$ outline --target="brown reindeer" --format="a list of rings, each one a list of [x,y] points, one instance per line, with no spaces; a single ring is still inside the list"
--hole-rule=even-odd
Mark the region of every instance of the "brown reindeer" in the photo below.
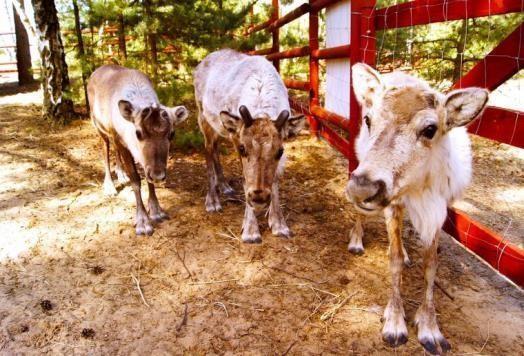
[[[355,94],[361,105],[364,119],[356,143],[356,151],[360,164],[351,175],[346,191],[349,199],[362,214],[384,213],[389,241],[390,267],[392,279],[392,293],[384,314],[383,339],[394,347],[407,342],[407,330],[400,289],[403,263],[408,261],[402,241],[402,225],[404,209],[408,211],[412,224],[420,235],[423,251],[423,264],[425,283],[425,296],[415,316],[415,322],[418,328],[418,340],[428,352],[434,354],[449,351],[450,345],[438,328],[433,292],[437,266],[437,250],[440,231],[446,217],[448,205],[461,194],[470,181],[472,168],[470,142],[464,126],[480,114],[488,100],[488,93],[485,89],[475,88],[455,90],[445,95],[431,89],[424,81],[400,72],[395,72],[383,76],[367,65],[355,64],[352,71]],[[352,252],[363,252],[362,239],[363,232],[362,223],[359,218],[352,233],[349,248]]]
[[[291,232],[287,225],[280,206],[278,181],[284,168],[285,160],[283,143],[285,139],[295,134],[304,126],[304,115],[291,117],[287,90],[282,80],[271,63],[261,56],[249,56],[230,50],[221,50],[208,55],[197,67],[194,73],[195,96],[199,112],[198,122],[205,139],[206,161],[209,180],[209,188],[205,203],[207,212],[216,212],[222,209],[218,193],[227,194],[235,193],[225,180],[219,159],[218,142],[221,136],[232,141],[239,153],[242,165],[246,206],[242,228],[242,241],[249,243],[261,243],[261,237],[255,212],[268,210],[268,221],[273,234],[283,237],[291,237]]]
[[[117,194],[111,175],[110,164],[110,144],[116,148],[117,174],[120,183],[125,183],[129,176],[137,204],[136,223],[136,235],[153,234],[153,222],[160,222],[169,217],[160,206],[156,196],[154,183],[165,181],[166,169],[170,142],[174,134],[174,126],[187,118],[188,113],[185,107],[179,106],[171,108],[161,105],[148,77],[139,71],[115,65],[106,65],[97,69],[90,78],[88,86],[88,93],[92,121],[104,143],[103,151],[105,168],[104,192],[109,195]],[[148,207],[149,213],[145,210],[140,191],[141,181],[135,162],[143,167],[149,191]]]

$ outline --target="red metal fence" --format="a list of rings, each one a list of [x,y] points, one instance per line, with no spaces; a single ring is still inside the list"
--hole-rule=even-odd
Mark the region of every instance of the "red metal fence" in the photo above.
[[[463,19],[520,12],[524,12],[524,0],[417,0],[383,8],[377,9],[375,0],[351,0],[350,44],[331,48],[319,48],[319,11],[342,0],[310,0],[279,18],[279,0],[272,0],[272,14],[270,20],[247,29],[249,33],[265,30],[272,32],[272,43],[271,47],[250,52],[250,54],[266,55],[279,70],[279,60],[309,56],[309,81],[301,81],[290,78],[284,78],[285,85],[291,89],[307,91],[309,95],[309,107],[304,107],[291,98],[291,107],[308,115],[311,131],[325,139],[348,159],[350,171],[358,164],[353,150],[355,137],[360,126],[360,113],[350,81],[350,120],[327,110],[319,105],[319,60],[348,57],[351,63],[362,62],[375,66],[377,53],[375,32],[377,31]],[[506,241],[503,237],[478,223],[459,210],[450,208],[444,230],[503,274],[520,286],[524,286],[524,250]],[[471,70],[454,84],[453,88],[477,86],[493,90],[517,73],[524,65],[524,23],[517,28]],[[497,107],[488,107],[480,117],[467,128],[471,133],[524,149],[524,113]],[[306,14],[309,16],[309,42],[307,46],[280,51],[279,36],[280,28]],[[339,134],[340,130],[347,134],[347,138]]]

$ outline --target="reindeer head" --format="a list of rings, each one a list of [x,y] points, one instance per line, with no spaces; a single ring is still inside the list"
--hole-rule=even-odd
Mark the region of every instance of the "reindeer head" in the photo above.
[[[174,136],[174,126],[186,119],[188,115],[187,109],[183,106],[179,106],[171,108],[155,105],[142,108],[136,108],[128,101],[120,100],[118,104],[120,112],[123,118],[134,124],[136,131],[138,146],[139,157],[135,157],[143,167],[147,181],[151,183],[165,180],[166,176],[166,170],[170,141]]]
[[[429,178],[433,160],[442,159],[436,152],[442,153],[444,140],[448,139],[447,133],[454,128],[466,125],[481,113],[488,99],[488,91],[480,88],[456,89],[445,96],[433,90],[422,80],[397,72],[382,76],[372,68],[364,64],[355,64],[352,69],[352,74],[355,94],[362,108],[363,120],[356,144],[359,166],[351,175],[346,191],[348,197],[360,211],[369,213],[381,210],[403,194],[423,188],[431,183]]]
[[[277,118],[261,117],[254,119],[246,106],[239,106],[239,116],[230,112],[222,111],[220,115],[222,124],[232,135],[233,142],[241,158],[244,180],[244,187],[247,204],[258,210],[268,207],[271,199],[271,187],[277,172],[277,168],[284,152],[283,143],[285,139],[294,135],[304,126],[304,115],[290,117],[290,112],[284,109]]]

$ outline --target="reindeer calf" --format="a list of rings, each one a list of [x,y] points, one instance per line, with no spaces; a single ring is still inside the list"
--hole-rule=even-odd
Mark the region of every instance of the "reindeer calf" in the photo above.
[[[304,125],[304,115],[291,117],[287,90],[278,73],[270,62],[261,56],[250,56],[230,50],[221,50],[208,55],[197,67],[194,73],[195,96],[199,111],[198,122],[205,139],[206,158],[209,181],[209,188],[205,203],[207,212],[215,212],[222,209],[218,193],[229,194],[235,193],[225,180],[219,159],[218,142],[220,136],[231,140],[239,153],[243,173],[246,204],[242,233],[242,241],[249,243],[261,243],[261,237],[255,213],[269,209],[268,220],[273,234],[285,237],[292,235],[280,208],[278,180],[283,170],[285,160],[283,144],[284,140],[298,132]]]
[[[117,194],[111,175],[110,166],[110,143],[116,147],[117,174],[119,181],[124,184],[130,177],[137,204],[136,221],[136,235],[153,234],[153,222],[159,222],[169,217],[160,206],[156,196],[154,183],[164,181],[166,177],[166,170],[170,141],[174,134],[174,126],[186,119],[188,115],[186,108],[181,106],[171,108],[161,105],[148,77],[139,71],[115,65],[105,65],[97,69],[91,76],[88,85],[88,95],[92,121],[104,143],[104,157],[105,169],[104,190],[107,195]],[[149,191],[149,213],[145,210],[140,191],[141,180],[134,163],[137,162],[143,167]]]
[[[346,189],[347,196],[359,212],[366,214],[384,211],[389,240],[390,266],[392,281],[392,293],[384,314],[383,339],[394,347],[407,342],[407,332],[400,290],[402,266],[408,260],[402,242],[402,230],[403,212],[405,207],[423,245],[423,259],[426,290],[424,299],[415,316],[415,322],[418,328],[418,340],[428,352],[433,354],[449,351],[450,345],[439,330],[434,306],[433,289],[437,265],[437,249],[440,230],[446,218],[448,205],[461,194],[470,181],[472,169],[470,142],[464,127],[481,113],[488,99],[488,91],[478,88],[459,89],[444,95],[432,90],[424,81],[396,71],[383,76],[367,65],[354,64],[352,71],[355,94],[362,108],[363,122],[356,143],[356,151],[360,164],[352,174]],[[362,222],[358,219],[352,232],[349,248],[351,252],[363,252],[362,239]]]

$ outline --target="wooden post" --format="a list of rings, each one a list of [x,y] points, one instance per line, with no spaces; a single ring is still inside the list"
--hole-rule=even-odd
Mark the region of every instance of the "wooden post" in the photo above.
[[[310,111],[313,106],[317,106],[319,103],[318,93],[319,95],[319,64],[318,59],[314,57],[310,53],[309,59],[309,79],[310,83],[309,100]],[[318,33],[318,10],[313,10],[312,8],[309,14],[309,44],[310,52],[311,53],[319,48]],[[320,129],[320,122],[311,114],[308,118],[311,133],[317,136]],[[310,5],[315,1],[310,0]]]

